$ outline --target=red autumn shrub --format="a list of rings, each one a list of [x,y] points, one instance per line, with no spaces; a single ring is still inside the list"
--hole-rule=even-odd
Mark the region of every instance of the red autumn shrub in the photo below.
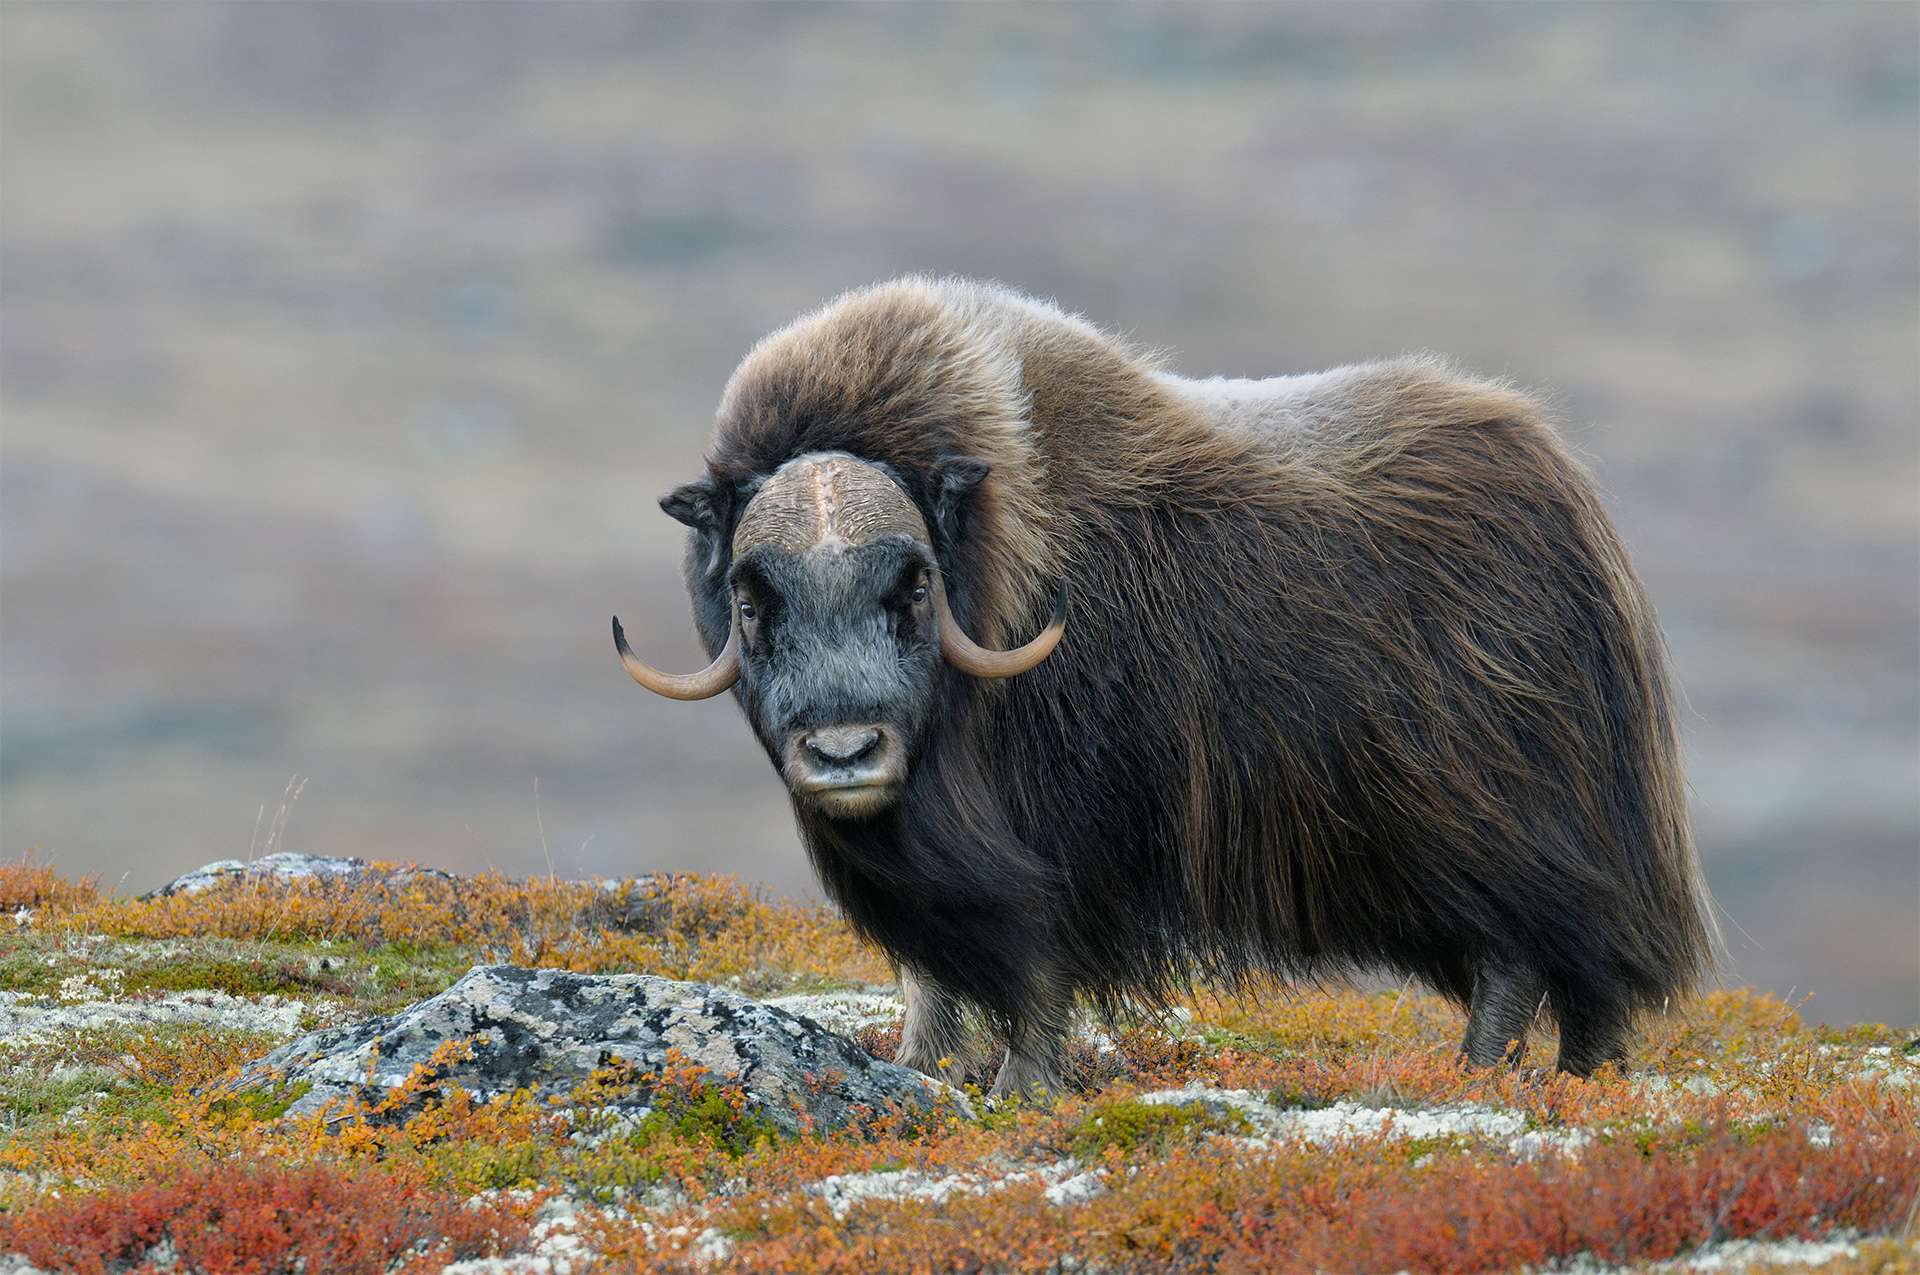
[[[1732,1238],[1819,1238],[1840,1227],[1872,1232],[1898,1224],[1920,1187],[1920,1150],[1911,1139],[1879,1137],[1860,1129],[1841,1145],[1816,1146],[1801,1128],[1785,1127],[1757,1139],[1728,1130],[1717,1131],[1692,1152],[1645,1155],[1628,1140],[1585,1149],[1580,1155],[1518,1165],[1463,1155],[1397,1189],[1354,1193],[1311,1219],[1281,1248],[1252,1244],[1231,1227],[1219,1237],[1220,1267],[1245,1270],[1380,1269],[1441,1272],[1508,1269],[1588,1252],[1621,1264],[1671,1259],[1704,1244]],[[1266,1205],[1285,1206],[1270,1195]]]
[[[291,1275],[298,1271],[351,1275],[382,1275],[390,1270],[435,1271],[450,1260],[497,1255],[525,1242],[529,1228],[520,1208],[504,1203],[464,1204],[459,1195],[395,1180],[377,1172],[352,1175],[326,1163],[286,1169],[260,1164],[229,1163],[186,1170],[166,1181],[123,1190],[35,1201],[0,1221],[0,1252],[19,1252],[35,1265],[79,1275],[98,1275],[148,1258],[158,1244],[170,1240],[178,1266],[205,1275]]]
[[[1347,1271],[1475,1272],[1545,1264],[1586,1253],[1625,1263],[1670,1259],[1705,1243],[1734,1238],[1820,1238],[1842,1228],[1872,1234],[1901,1226],[1920,1190],[1920,1140],[1910,1126],[1911,1106],[1896,1102],[1834,1124],[1829,1142],[1797,1122],[1761,1131],[1730,1125],[1704,1128],[1672,1145],[1648,1148],[1627,1137],[1530,1159],[1485,1150],[1421,1155],[1397,1139],[1362,1141],[1338,1147],[1276,1146],[1254,1153],[1226,1138],[1174,1146],[1115,1163],[1100,1195],[1069,1210],[1052,1207],[1037,1180],[934,1200],[864,1201],[839,1218],[824,1200],[803,1192],[744,1197],[707,1220],[739,1238],[728,1268],[758,1272],[968,1271],[1055,1272],[1065,1254],[1106,1271],[1260,1273]],[[698,1270],[698,1253],[608,1234],[599,1247],[651,1269]]]

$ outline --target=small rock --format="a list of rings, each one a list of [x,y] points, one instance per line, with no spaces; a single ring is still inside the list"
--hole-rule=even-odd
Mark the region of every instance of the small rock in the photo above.
[[[911,1070],[875,1059],[852,1042],[808,1020],[721,988],[642,975],[583,975],[559,970],[478,966],[447,991],[398,1013],[301,1037],[249,1065],[228,1087],[242,1089],[306,1082],[312,1086],[290,1109],[292,1114],[308,1114],[342,1100],[378,1101],[448,1040],[469,1040],[473,1057],[449,1065],[437,1080],[484,1099],[525,1087],[548,1097],[568,1093],[595,1070],[619,1059],[643,1073],[660,1069],[670,1048],[718,1082],[738,1083],[758,1115],[792,1134],[807,1116],[818,1130],[836,1130],[860,1119],[864,1111],[891,1105],[929,1111],[943,1100],[964,1111],[965,1100],[958,1092]],[[649,1095],[640,1090],[612,1102],[613,1109],[646,1106]]]
[[[592,911],[591,920],[615,930],[646,934],[662,932],[676,921],[675,910],[669,895],[676,883],[698,879],[694,874],[672,873],[650,873],[628,879],[607,880],[600,883],[602,894],[600,901]],[[712,938],[725,927],[721,917],[711,917],[703,928],[702,938]]]

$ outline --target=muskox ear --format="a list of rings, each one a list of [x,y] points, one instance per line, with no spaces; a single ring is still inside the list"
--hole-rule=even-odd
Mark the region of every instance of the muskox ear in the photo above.
[[[720,488],[711,477],[703,477],[676,488],[660,498],[659,505],[669,516],[697,531],[712,532],[720,522]]]
[[[939,463],[932,472],[932,527],[942,547],[956,546],[963,537],[972,495],[990,473],[990,465],[975,458],[956,458]]]
[[[725,568],[728,558],[727,547],[730,541],[736,498],[733,486],[709,476],[685,484],[661,497],[659,503],[662,510],[694,531],[692,562],[699,563],[702,576],[712,577]]]

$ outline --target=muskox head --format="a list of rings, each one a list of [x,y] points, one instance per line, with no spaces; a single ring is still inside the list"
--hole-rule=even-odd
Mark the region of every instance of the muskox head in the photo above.
[[[732,608],[726,642],[708,669],[689,675],[662,674],[633,655],[616,617],[612,629],[620,658],[635,682],[671,699],[704,699],[733,688],[795,799],[833,818],[865,818],[896,802],[937,708],[940,661],[976,678],[1008,678],[1032,668],[1052,653],[1066,627],[1064,588],[1047,629],[1016,651],[992,651],[973,643],[954,618],[924,517],[902,486],[884,470],[846,454],[817,452],[788,461],[757,488],[734,524],[725,582]]]

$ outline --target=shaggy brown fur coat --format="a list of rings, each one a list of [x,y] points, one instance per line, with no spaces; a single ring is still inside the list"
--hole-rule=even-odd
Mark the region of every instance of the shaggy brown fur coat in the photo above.
[[[720,490],[745,492],[792,456],[835,450],[890,466],[927,514],[957,614],[983,644],[1010,645],[1039,629],[1062,577],[1073,600],[1065,642],[1038,669],[1003,683],[955,677],[898,812],[870,827],[800,815],[802,835],[829,893],[921,986],[923,1020],[967,1002],[990,1011],[1046,1077],[1069,998],[1165,1000],[1195,972],[1222,978],[1366,967],[1415,974],[1473,1009],[1466,1050],[1488,1062],[1521,1037],[1544,996],[1562,1026],[1562,1065],[1581,1072],[1622,1054],[1631,1013],[1681,994],[1710,963],[1714,935],[1688,826],[1669,672],[1652,609],[1588,477],[1525,394],[1423,356],[1261,381],[1190,380],[1059,309],[994,286],[910,278],[847,295],[765,339],[744,359],[724,394],[708,465]],[[689,553],[689,581],[710,650],[727,636],[726,553],[735,501]],[[935,476],[956,457],[983,460],[990,470],[960,519],[943,510]]]

